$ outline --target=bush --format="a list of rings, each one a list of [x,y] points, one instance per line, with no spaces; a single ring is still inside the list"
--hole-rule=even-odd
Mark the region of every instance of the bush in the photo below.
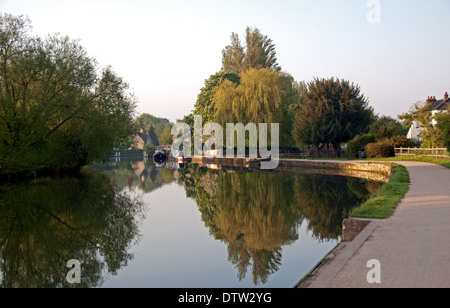
[[[369,134],[365,134],[363,135],[358,135],[352,140],[348,142],[347,147],[348,158],[358,158],[359,156],[359,151],[365,148],[367,144],[375,142],[375,138],[371,135]]]
[[[410,147],[411,145],[411,140],[407,139],[407,137],[405,136],[395,136],[390,138],[382,140],[381,142],[384,143],[392,144],[393,146],[397,148],[404,147]]]
[[[144,150],[148,155],[152,155],[155,154],[156,148],[151,145],[150,143],[146,143],[144,146]]]
[[[380,142],[376,143],[371,143],[367,144],[366,148],[365,148],[367,156],[367,157],[372,158],[382,158],[395,157],[395,152],[394,145],[390,143],[384,142]]]

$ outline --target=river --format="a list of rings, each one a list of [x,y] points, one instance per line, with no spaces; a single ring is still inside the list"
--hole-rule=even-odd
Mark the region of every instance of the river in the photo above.
[[[207,168],[196,165],[181,166],[176,165],[156,166],[151,161],[123,160],[88,167],[77,177],[39,178],[21,184],[0,185],[0,287],[94,287],[243,288],[291,288],[341,240],[343,219],[382,184],[368,180],[334,175],[281,172],[264,172],[240,168]],[[68,276],[73,274],[68,266],[69,260],[79,260],[79,283],[70,283]]]

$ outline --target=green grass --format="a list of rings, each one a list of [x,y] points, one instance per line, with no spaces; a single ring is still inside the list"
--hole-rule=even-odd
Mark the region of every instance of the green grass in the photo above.
[[[392,163],[393,171],[389,182],[385,184],[375,193],[370,196],[368,200],[359,207],[353,210],[350,216],[353,217],[364,218],[385,219],[390,217],[394,212],[397,206],[409,189],[410,179],[407,169],[403,166]]]
[[[414,161],[427,162],[436,164],[441,165],[445,167],[450,168],[450,156],[448,159],[440,158],[425,157],[421,156],[413,157],[402,156],[400,157],[385,158],[375,159],[367,159],[365,160],[372,161],[393,161],[391,162],[400,161]],[[356,159],[336,158],[303,158],[303,160],[308,161],[320,160],[341,161],[360,161],[360,159]],[[295,159],[293,158],[283,158],[287,160],[291,159]]]
[[[287,160],[296,160],[313,161],[318,161],[322,160],[327,161],[347,161],[348,159],[344,157],[340,158],[333,158],[319,157],[321,158],[315,157],[307,157],[305,158],[282,158],[280,159]]]
[[[432,163],[444,166],[445,167],[450,168],[450,156],[449,159],[428,157],[418,156],[414,157],[400,156],[398,157],[387,158],[377,159],[369,159],[371,160],[378,161],[376,160],[383,161],[394,161],[392,162],[399,161],[415,161]]]

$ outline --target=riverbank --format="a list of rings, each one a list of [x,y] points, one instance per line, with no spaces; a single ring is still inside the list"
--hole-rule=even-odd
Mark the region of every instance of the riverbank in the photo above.
[[[383,182],[388,182],[392,173],[392,168],[393,164],[380,162],[352,161],[330,160],[316,160],[294,159],[280,159],[279,164],[275,171],[281,171],[302,172],[339,175],[362,178]],[[192,157],[192,163],[214,169],[220,166],[260,169],[262,160],[258,159],[226,158],[213,158],[199,157],[201,158]]]
[[[282,171],[318,173],[323,173],[339,175],[362,178],[383,182],[388,182],[392,173],[392,164],[380,162],[351,161],[329,160],[314,160],[292,159],[281,159],[278,168],[275,170]]]
[[[384,182],[383,186],[359,207],[353,210],[350,217],[386,219],[391,215],[400,201],[408,190],[410,181],[408,173],[405,167],[397,164],[386,162],[356,161],[324,160],[280,159],[278,167],[274,170],[279,171],[313,173],[338,175],[361,178],[375,181]],[[245,169],[260,168],[261,164],[261,160],[257,160],[233,158],[193,158],[192,162],[213,169],[226,166],[243,168]]]
[[[425,162],[439,165],[443,166],[447,168],[450,168],[450,157],[447,159],[441,158],[425,157],[421,156],[413,157],[403,156],[399,156],[397,157],[378,159],[370,159],[373,161],[386,161],[391,162],[408,161]]]
[[[331,251],[297,286],[301,288],[403,288],[407,287],[420,288],[429,288],[450,287],[450,269],[447,265],[450,261],[450,190],[450,170],[438,165],[422,162],[415,162],[397,161],[408,170],[411,181],[410,188],[391,217],[383,220],[370,219],[367,225],[354,240],[347,242],[342,242]],[[379,262],[380,283],[370,283],[367,278],[371,267],[367,266],[372,259]]]

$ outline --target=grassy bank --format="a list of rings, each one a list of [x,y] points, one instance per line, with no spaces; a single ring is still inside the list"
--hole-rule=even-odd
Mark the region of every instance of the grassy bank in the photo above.
[[[407,169],[403,166],[395,164],[392,164],[393,170],[391,178],[389,182],[385,184],[375,193],[361,206],[353,210],[350,217],[384,219],[390,217],[393,213],[395,209],[409,189],[410,179]]]
[[[383,161],[393,161],[391,162],[400,161],[415,161],[432,163],[444,166],[445,167],[450,168],[450,156],[449,159],[428,157],[419,156],[415,157],[400,156],[400,157],[385,158],[379,159],[371,159],[369,160],[378,161],[376,160]]]

